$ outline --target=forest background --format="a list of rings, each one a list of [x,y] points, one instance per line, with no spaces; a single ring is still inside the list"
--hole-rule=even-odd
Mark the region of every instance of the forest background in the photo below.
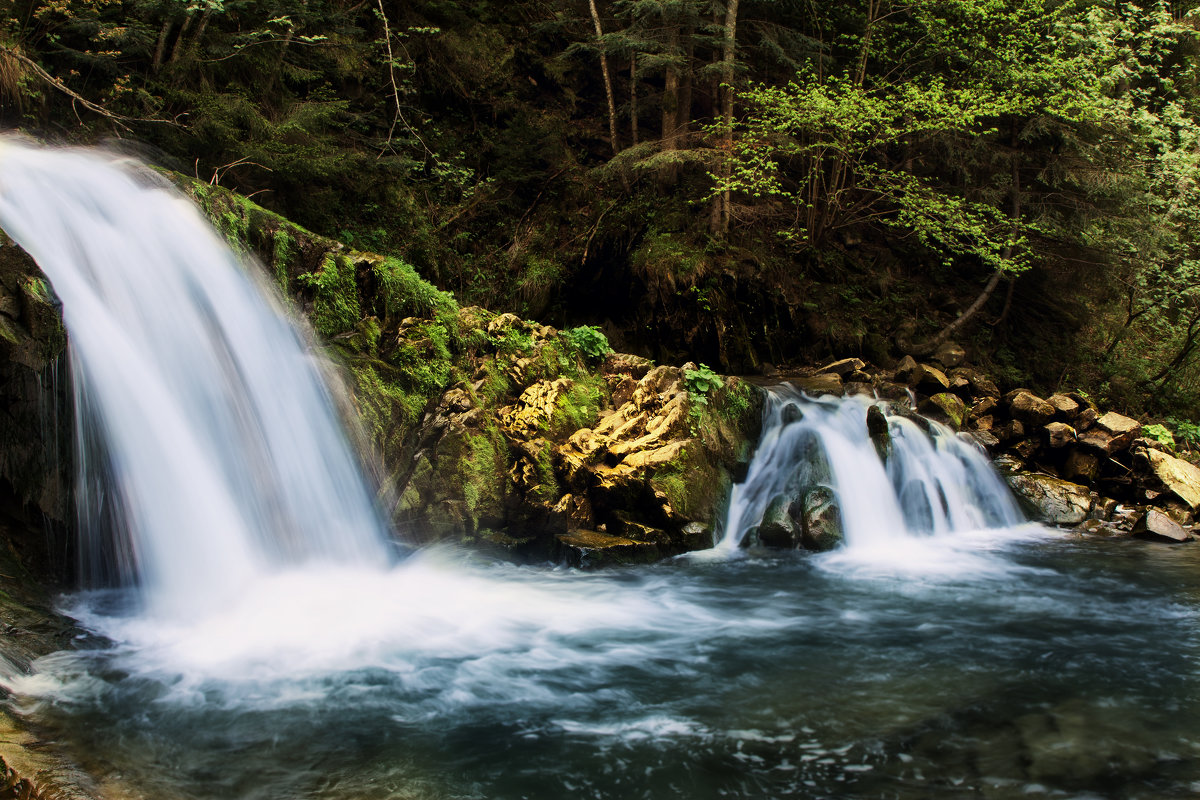
[[[3,0],[0,4],[0,126],[51,140],[89,143],[114,139],[149,161],[236,191],[318,233],[357,248],[397,256],[461,300],[559,325],[599,325],[615,347],[669,362],[703,361],[726,373],[762,373],[831,357],[858,356],[883,366],[905,353],[921,355],[954,338],[1005,384],[1042,390],[1081,389],[1101,403],[1170,420],[1178,436],[1200,441],[1200,2],[1074,2],[1070,0],[871,0],[820,4],[806,0],[480,0],[476,2],[351,0]]]

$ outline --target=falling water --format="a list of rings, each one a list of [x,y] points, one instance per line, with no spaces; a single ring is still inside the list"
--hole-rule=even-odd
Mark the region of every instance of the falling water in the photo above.
[[[302,334],[250,278],[242,258],[229,249],[187,199],[152,173],[127,162],[81,150],[36,148],[20,142],[0,140],[0,226],[37,260],[63,304],[78,417],[79,501],[86,573],[107,565],[122,581],[139,583],[152,609],[191,614],[239,592],[254,578],[279,568],[318,560],[349,564],[387,564],[385,532],[341,427],[334,402]]]
[[[731,550],[740,546],[776,498],[803,500],[802,494],[816,487],[826,487],[834,492],[848,549],[869,549],[919,537],[1018,525],[1024,520],[1010,493],[991,466],[983,449],[938,423],[889,412],[888,406],[862,397],[810,399],[787,384],[770,391],[764,410],[763,435],[745,481],[734,487],[720,549]],[[868,433],[867,414],[872,404],[885,410],[891,452],[883,459]]]

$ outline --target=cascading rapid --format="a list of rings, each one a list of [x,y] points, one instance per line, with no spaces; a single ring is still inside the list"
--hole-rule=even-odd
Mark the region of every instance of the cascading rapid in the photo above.
[[[876,547],[904,539],[1018,525],[1025,521],[1008,488],[996,474],[982,448],[943,425],[863,397],[810,399],[788,384],[770,389],[764,409],[763,434],[745,481],[734,487],[719,549],[732,550],[756,540],[765,544],[800,545],[826,551],[842,544],[851,549]]]
[[[79,478],[78,491],[85,575],[139,584],[151,609],[191,615],[239,593],[256,577],[282,567],[318,561],[347,564],[388,564],[385,530],[340,423],[333,397],[299,330],[253,281],[242,259],[226,245],[187,199],[156,175],[134,164],[90,151],[37,148],[15,140],[0,140],[0,226],[38,262],[63,304],[76,404]]]

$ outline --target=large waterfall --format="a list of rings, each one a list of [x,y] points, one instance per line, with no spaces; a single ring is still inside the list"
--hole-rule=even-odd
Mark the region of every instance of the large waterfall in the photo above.
[[[152,608],[188,614],[241,591],[255,575],[315,559],[345,563],[387,563],[385,531],[340,425],[334,402],[302,334],[252,280],[243,260],[222,241],[189,200],[146,169],[89,151],[44,149],[0,139],[0,226],[36,259],[61,300],[68,333],[78,421],[79,494],[85,572],[115,571],[121,580],[140,583]]]
[[[816,492],[819,501],[835,503],[848,548],[874,548],[918,537],[1017,525],[1024,520],[1010,492],[995,472],[981,448],[935,422],[887,410],[887,404],[875,403],[865,397],[810,399],[787,384],[770,390],[764,409],[763,433],[745,482],[734,486],[720,549],[736,549],[761,521],[772,504],[783,500],[799,518],[809,512],[803,507]],[[869,434],[868,413],[875,406],[881,432],[886,429],[886,442]]]

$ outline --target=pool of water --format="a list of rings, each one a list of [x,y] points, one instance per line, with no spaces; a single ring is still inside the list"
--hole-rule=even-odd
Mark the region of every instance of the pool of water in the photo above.
[[[424,552],[389,570],[292,570],[261,579],[204,616],[167,619],[143,615],[120,592],[64,597],[64,606],[97,636],[38,662],[36,674],[6,679],[14,709],[91,772],[153,798],[665,798],[778,797],[897,798],[1188,798],[1200,791],[1200,726],[1197,649],[1200,615],[1200,547],[1094,540],[1031,527],[940,539],[899,538],[894,547],[814,556],[800,553],[701,554],[655,565],[595,573],[478,563],[453,552]]]

